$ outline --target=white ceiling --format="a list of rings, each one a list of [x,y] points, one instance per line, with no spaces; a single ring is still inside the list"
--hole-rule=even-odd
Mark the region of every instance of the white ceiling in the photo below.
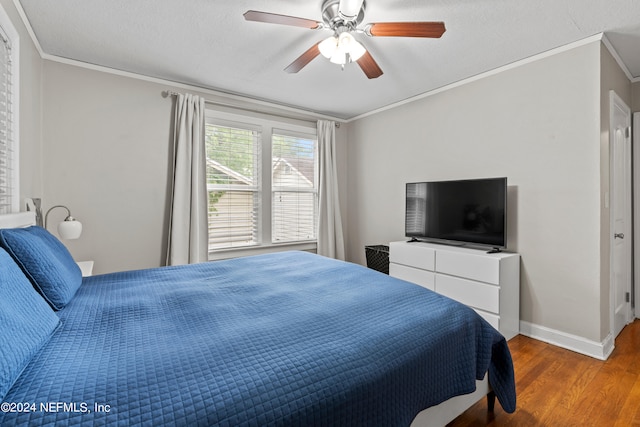
[[[306,1],[292,0],[93,0],[19,0],[44,54],[61,57],[158,78],[291,106],[342,119],[348,119],[549,50],[604,32],[633,78],[640,77],[640,0],[368,0],[364,23],[403,21],[445,21],[447,32],[439,39],[356,36],[367,48],[385,73],[380,78],[368,80],[357,64],[348,64],[344,70],[320,56],[295,75],[282,70],[315,43],[331,35],[330,30],[311,30],[295,27],[245,21],[242,14],[249,9],[301,17],[321,21],[321,0]]]

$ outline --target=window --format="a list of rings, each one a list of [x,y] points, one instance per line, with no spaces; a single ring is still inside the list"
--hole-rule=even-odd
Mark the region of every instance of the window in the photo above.
[[[285,242],[309,240],[315,240],[316,236],[317,211],[316,166],[316,139],[308,136],[291,134],[285,135],[286,131],[276,130],[272,136],[272,156],[273,160],[272,175],[272,238],[274,242]]]
[[[206,127],[207,176],[209,232],[209,250],[213,250],[287,243],[309,242],[316,240],[317,208],[317,163],[315,127],[305,127],[252,117],[208,111]]]
[[[260,190],[260,177],[261,132],[248,125],[225,122],[207,123],[205,132],[207,159],[208,221],[209,237],[209,250],[242,246],[259,244]]]
[[[18,62],[17,54],[19,50],[17,44],[18,36],[4,10],[0,6],[0,214],[15,212],[19,210],[18,164],[17,119]]]

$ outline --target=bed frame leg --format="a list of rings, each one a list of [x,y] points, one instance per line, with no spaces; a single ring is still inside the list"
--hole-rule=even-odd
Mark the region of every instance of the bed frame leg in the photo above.
[[[494,391],[490,391],[487,395],[487,403],[489,413],[494,411],[496,396]]]

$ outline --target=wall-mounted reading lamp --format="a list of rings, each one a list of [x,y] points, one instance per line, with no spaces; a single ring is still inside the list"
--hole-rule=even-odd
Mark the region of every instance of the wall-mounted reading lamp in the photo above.
[[[45,215],[44,228],[47,229],[47,219],[50,212],[54,209],[58,208],[62,208],[66,209],[67,213],[67,217],[58,225],[57,229],[59,234],[62,238],[67,240],[78,239],[82,232],[82,223],[78,221],[72,217],[70,211],[66,206],[61,205],[57,205],[50,208]]]

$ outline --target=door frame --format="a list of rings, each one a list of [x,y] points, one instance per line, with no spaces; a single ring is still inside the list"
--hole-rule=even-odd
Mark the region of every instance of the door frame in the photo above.
[[[614,196],[615,192],[613,175],[615,158],[614,153],[614,140],[615,136],[614,121],[614,116],[616,109],[623,110],[628,118],[627,125],[631,129],[631,110],[615,91],[611,90],[609,98],[610,99],[609,108],[610,112],[609,131],[609,139],[610,167],[609,176],[610,186],[609,190],[610,198],[610,231],[609,235],[610,249],[610,331],[614,341],[616,337],[615,330],[615,311],[616,305],[614,283],[614,234],[616,231],[614,228],[615,221],[614,212]],[[625,234],[631,238],[631,242],[625,242],[626,250],[630,252],[627,256],[630,261],[627,267],[629,275],[628,293],[633,294],[634,270],[635,260],[633,254],[633,249],[634,245],[633,238],[633,221],[634,217],[633,206],[633,141],[629,132],[630,151],[624,161],[631,167],[626,178],[630,187],[628,203],[627,209],[630,209],[630,214],[625,222]],[[633,319],[633,310],[630,302],[625,314],[625,324],[630,323]]]
[[[635,112],[632,118],[632,134],[633,170],[634,179],[633,184],[633,204],[634,210],[633,214],[634,218],[633,226],[634,234],[634,292],[632,296],[632,301],[635,311],[635,317],[640,318],[640,225],[640,149],[638,149],[640,142],[640,112]]]

